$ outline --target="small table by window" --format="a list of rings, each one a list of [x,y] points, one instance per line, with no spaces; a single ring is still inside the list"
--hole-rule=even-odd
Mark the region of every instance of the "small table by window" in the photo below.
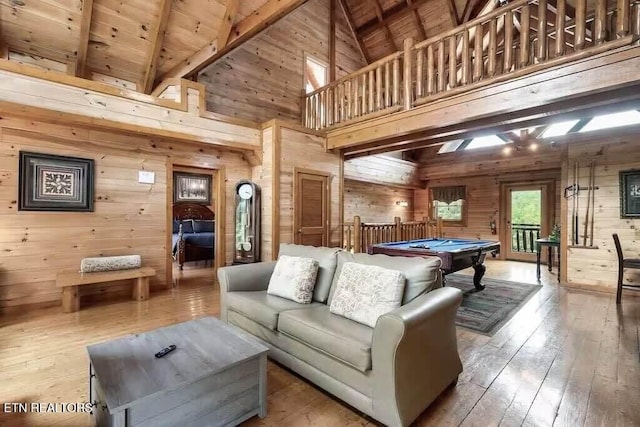
[[[548,250],[548,256],[547,265],[550,272],[552,271],[552,257],[553,249],[555,248],[557,256],[558,264],[558,282],[560,282],[560,268],[561,264],[560,253],[560,240],[540,239],[535,240],[536,245],[537,259],[536,258],[537,266],[537,280],[540,281],[541,274],[540,269],[541,255],[541,251],[543,246],[547,246]]]

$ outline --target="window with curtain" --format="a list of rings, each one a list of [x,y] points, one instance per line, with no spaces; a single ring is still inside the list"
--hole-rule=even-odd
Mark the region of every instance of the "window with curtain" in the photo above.
[[[441,217],[445,223],[449,223],[453,225],[465,225],[465,210],[466,186],[448,186],[446,187],[434,187],[431,189],[433,218]]]

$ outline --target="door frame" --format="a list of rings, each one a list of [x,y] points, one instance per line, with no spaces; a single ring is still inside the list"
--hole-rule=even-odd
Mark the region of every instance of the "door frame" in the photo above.
[[[331,173],[322,171],[304,168],[294,167],[293,170],[293,187],[292,202],[293,210],[292,233],[294,243],[298,242],[298,235],[297,231],[301,225],[297,214],[300,212],[299,199],[298,197],[300,190],[298,182],[298,174],[304,174],[315,175],[325,177],[327,178],[326,193],[325,215],[327,219],[325,226],[325,231],[327,238],[327,248],[331,243],[331,237],[330,233],[331,227]]]
[[[556,179],[541,179],[543,180],[525,181],[505,181],[500,183],[500,207],[499,240],[501,245],[501,249],[499,259],[503,260],[512,259],[507,257],[507,249],[509,242],[509,234],[507,231],[508,198],[510,187],[536,187],[545,186],[546,196],[546,200],[542,201],[544,206],[546,203],[546,210],[543,206],[541,223],[541,238],[544,237],[544,233],[550,233],[555,212],[555,195]]]
[[[174,189],[173,174],[174,170],[197,173],[210,173],[212,176],[212,186],[211,190],[214,197],[215,231],[214,266],[215,270],[226,265],[226,189],[225,185],[226,175],[225,167],[221,166],[216,168],[209,167],[205,167],[200,164],[193,162],[179,160],[175,161],[169,160],[167,163],[167,182],[166,186],[167,190],[166,199],[166,264],[165,262],[167,288],[173,287],[173,260],[171,253],[173,218],[173,197]]]

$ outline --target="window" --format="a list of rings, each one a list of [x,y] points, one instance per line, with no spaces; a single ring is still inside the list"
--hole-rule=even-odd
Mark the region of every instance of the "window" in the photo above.
[[[465,213],[466,207],[465,201],[466,197],[466,186],[450,186],[448,187],[433,187],[431,190],[433,218],[441,218],[446,223],[444,224],[466,226],[466,217]]]
[[[328,80],[328,65],[324,62],[309,55],[304,55],[304,68],[303,72],[305,89],[306,93],[310,93],[326,85]]]

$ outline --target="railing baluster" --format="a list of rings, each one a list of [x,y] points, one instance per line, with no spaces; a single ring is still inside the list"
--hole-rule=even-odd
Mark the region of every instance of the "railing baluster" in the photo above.
[[[367,74],[362,74],[361,79],[362,91],[362,95],[360,100],[361,102],[360,115],[364,115],[368,113],[367,108],[367,94],[368,94],[367,90],[371,90],[372,89],[367,87]]]
[[[604,43],[606,39],[606,30],[607,0],[596,0],[596,5],[594,23],[594,43],[597,45]]]
[[[416,50],[417,57],[416,72],[416,97],[419,98],[423,96],[423,72],[424,50],[421,48]]]
[[[548,10],[547,5],[547,0],[538,0],[538,20],[537,43],[537,50],[536,57],[538,61],[542,61],[546,60],[547,56],[547,14]]]
[[[576,0],[575,9],[576,9],[575,16],[575,26],[574,30],[575,38],[574,46],[576,51],[582,50],[585,44],[586,20],[586,0]]]
[[[388,61],[385,65],[384,77],[385,81],[384,90],[384,101],[386,107],[392,107],[391,90],[391,65]]]
[[[504,51],[503,72],[506,73],[510,72],[513,65],[513,31],[514,27],[513,16],[513,12],[510,10],[506,12],[505,16],[504,33],[505,31]],[[563,2],[566,0],[558,0],[558,2]]]
[[[345,80],[345,103],[346,107],[345,120],[348,120],[352,118],[351,107],[352,109],[352,87],[351,80],[347,80],[346,82]]]
[[[412,76],[413,72],[412,65],[413,64],[412,49],[414,43],[412,38],[408,38],[404,40],[403,71],[403,94],[404,110],[410,110],[413,105],[413,81]]]
[[[435,92],[434,89],[434,49],[432,44],[427,47],[427,80],[426,85],[427,95],[431,95]]]
[[[345,103],[345,84],[347,83],[341,83],[339,87],[339,94],[340,102],[339,100],[340,110],[340,122],[344,122],[346,118]]]
[[[444,41],[445,40],[441,39],[438,44],[438,67],[437,88],[437,92],[441,92],[445,90],[445,48]]]
[[[565,52],[565,33],[566,11],[566,0],[557,0],[556,7],[557,5],[556,20],[556,30],[555,55],[556,57],[563,56]]]
[[[382,110],[383,108],[382,89],[382,68],[383,67],[379,66],[376,69],[376,78],[375,76],[376,84],[376,109],[378,110]]]
[[[448,75],[449,89],[454,89],[457,85],[457,55],[456,36],[454,35],[449,38],[449,44],[448,42],[449,50],[449,56]]]
[[[393,76],[392,105],[399,105],[400,101],[400,62],[398,58],[394,58],[393,63]]]
[[[521,10],[520,29],[520,57],[519,62],[520,68],[527,66],[529,62],[530,50],[530,7],[528,4],[523,6]]]
[[[629,33],[630,9],[630,0],[617,0],[617,9],[616,7],[617,16],[616,33],[619,39],[625,36]]]
[[[476,29],[475,34],[474,58],[474,62],[473,81],[476,82],[481,80],[483,76],[484,65],[483,56],[483,28],[482,24],[478,24],[475,28]]]
[[[462,56],[461,60],[462,66],[462,84],[465,85],[471,83],[471,72],[470,43],[469,30],[463,31],[462,46]]]
[[[489,35],[488,58],[488,64],[487,73],[489,77],[493,77],[496,73],[496,64],[497,60],[496,56],[497,52],[497,24],[498,18],[494,18],[489,23]]]
[[[640,1],[636,0],[633,5],[632,12],[632,22],[631,29],[632,33],[636,36],[640,36]]]
[[[374,70],[370,70],[369,72],[368,97],[368,111],[366,112],[370,113],[375,111],[374,100],[375,91],[374,90],[375,85]]]

